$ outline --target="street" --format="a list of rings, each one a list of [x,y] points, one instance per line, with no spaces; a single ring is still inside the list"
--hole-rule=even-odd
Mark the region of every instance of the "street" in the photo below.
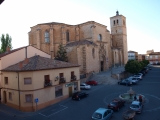
[[[89,90],[82,90],[89,94],[89,96],[79,101],[71,100],[73,99],[69,98],[56,104],[41,110],[37,112],[34,115],[23,118],[24,117],[17,117],[0,111],[0,120],[49,120],[47,119],[54,120],[90,120],[92,115],[95,110],[101,107],[103,108],[107,108],[108,103],[114,98],[118,98],[120,94],[125,93],[130,89],[130,86],[118,85],[119,84],[112,85],[100,84],[96,86],[94,86]],[[135,119],[136,120],[160,120],[160,66],[155,66],[153,69],[148,72],[138,84],[139,85],[133,85],[131,86],[134,91],[138,94],[142,94],[145,96],[146,100],[141,114],[136,114]],[[122,116],[123,112],[129,108],[130,104],[131,103],[125,103],[125,106],[121,108],[118,112],[114,112],[113,116],[110,120],[124,120]]]

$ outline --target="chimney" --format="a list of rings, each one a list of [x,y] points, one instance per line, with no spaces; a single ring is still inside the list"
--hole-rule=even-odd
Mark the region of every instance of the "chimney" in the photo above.
[[[27,64],[28,64],[29,60],[28,58],[25,58],[24,62],[22,63]]]
[[[10,48],[9,45],[6,49],[6,52],[10,52]]]
[[[19,68],[22,69],[23,65],[23,62],[20,62],[19,64]]]

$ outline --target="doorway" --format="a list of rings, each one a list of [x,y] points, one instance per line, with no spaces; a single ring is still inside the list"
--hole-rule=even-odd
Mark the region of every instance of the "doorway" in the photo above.
[[[6,90],[5,92],[4,90],[3,95],[3,101],[5,105],[7,102]]]
[[[69,95],[70,98],[72,95],[72,86],[70,87],[68,87]]]
[[[101,71],[104,71],[104,67],[103,69],[104,66],[104,62],[102,61],[101,61]]]

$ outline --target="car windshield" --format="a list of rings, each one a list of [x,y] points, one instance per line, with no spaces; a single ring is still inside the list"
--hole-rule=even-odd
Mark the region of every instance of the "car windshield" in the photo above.
[[[134,108],[139,108],[139,106],[137,105],[132,104],[131,107]]]
[[[98,119],[102,119],[102,114],[95,112],[93,115],[94,118]]]
[[[110,105],[115,106],[117,106],[118,103],[116,102],[111,102]]]

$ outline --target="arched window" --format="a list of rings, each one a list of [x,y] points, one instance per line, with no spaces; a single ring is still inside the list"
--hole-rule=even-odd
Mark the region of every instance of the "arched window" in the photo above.
[[[69,31],[66,31],[66,41],[69,42]]]
[[[117,25],[118,23],[118,18],[117,20]]]
[[[49,36],[50,38],[49,33],[48,31],[47,31],[45,31],[45,43],[49,43],[50,41]]]
[[[95,57],[95,49],[93,47],[92,51],[92,55],[94,59]]]
[[[98,36],[98,40],[102,41],[102,35],[100,33]]]
[[[113,22],[115,26],[115,19]]]

